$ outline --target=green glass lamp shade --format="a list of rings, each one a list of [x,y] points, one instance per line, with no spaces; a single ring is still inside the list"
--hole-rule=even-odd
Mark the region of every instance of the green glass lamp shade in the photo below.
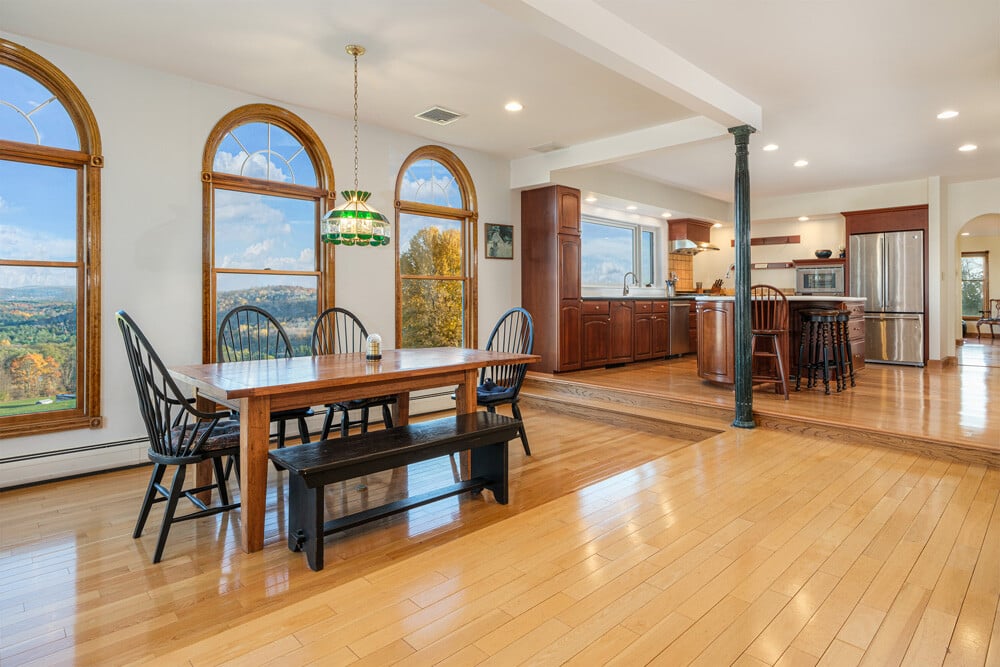
[[[389,241],[389,222],[384,215],[366,203],[370,196],[370,192],[355,190],[348,190],[341,193],[345,199],[343,203],[330,211],[323,217],[321,228],[321,237],[323,241],[337,245],[365,245],[372,246],[387,245]]]

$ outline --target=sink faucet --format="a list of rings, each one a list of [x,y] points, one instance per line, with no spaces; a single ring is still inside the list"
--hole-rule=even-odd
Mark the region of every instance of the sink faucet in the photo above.
[[[630,271],[624,275],[623,288],[623,296],[629,296],[629,287],[627,279],[631,275],[633,279],[633,285],[638,285],[639,281],[634,273]]]

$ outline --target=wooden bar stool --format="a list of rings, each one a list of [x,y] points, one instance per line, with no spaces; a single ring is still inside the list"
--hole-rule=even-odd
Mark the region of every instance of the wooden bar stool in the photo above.
[[[786,350],[785,341],[788,335],[789,311],[786,297],[779,289],[768,285],[753,285],[751,289],[751,354],[752,382],[776,383],[776,391],[779,386],[786,401],[789,397],[787,366],[785,362]],[[769,345],[761,346],[761,342]]]
[[[842,310],[837,312],[836,323],[836,330],[837,344],[840,361],[838,368],[839,387],[846,390],[848,378],[852,387],[856,386],[855,379],[852,348],[851,350],[849,325],[850,315],[847,311]]]
[[[799,391],[804,369],[807,374],[807,390],[818,383],[817,375],[821,370],[826,395],[830,393],[829,384],[832,360],[834,373],[838,372],[841,356],[835,343],[835,330],[840,310],[808,309],[800,311],[801,323],[801,333],[795,390]]]

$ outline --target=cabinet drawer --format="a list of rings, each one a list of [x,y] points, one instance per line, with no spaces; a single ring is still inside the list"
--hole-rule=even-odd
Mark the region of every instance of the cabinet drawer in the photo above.
[[[656,301],[652,302],[653,312],[658,313],[665,313],[669,311],[670,302],[666,301]]]
[[[861,304],[853,304],[847,307],[850,314],[850,317],[852,320],[856,318],[861,319],[864,317],[864,312],[865,306],[862,302]]]
[[[848,337],[852,342],[856,340],[864,340],[865,336],[865,325],[864,320],[853,320],[853,319],[848,322]]]
[[[653,312],[653,305],[651,301],[636,301],[634,304],[634,312],[637,314],[645,314]]]
[[[583,301],[582,314],[585,315],[602,314],[606,315],[610,313],[610,308],[609,301]]]

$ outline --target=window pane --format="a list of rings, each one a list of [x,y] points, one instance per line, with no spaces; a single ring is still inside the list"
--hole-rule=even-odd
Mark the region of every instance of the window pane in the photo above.
[[[460,276],[462,268],[462,221],[407,214],[400,214],[399,246],[400,250],[400,275]]]
[[[213,170],[226,173],[264,180],[313,186],[317,184],[315,168],[300,142],[288,132],[269,123],[256,122],[246,124],[234,129],[223,137],[213,161]]]
[[[0,160],[0,257],[7,259],[19,259],[53,261],[77,261],[77,170],[71,169]]]
[[[70,117],[63,106],[48,89],[32,78],[7,66],[0,65],[0,139],[53,147],[80,150],[79,137]]]
[[[317,298],[317,278],[313,276],[294,276],[220,273],[217,277],[217,312],[216,319],[217,325],[232,308],[243,305],[257,306],[272,314],[283,326],[291,341],[295,356],[309,356],[311,352],[311,334],[318,313]]]
[[[641,261],[640,282],[645,285],[652,285],[654,278],[653,272],[654,260],[654,234],[650,231],[642,231],[641,235],[642,241],[641,254],[640,252]]]
[[[962,280],[983,280],[985,273],[985,257],[964,257],[961,259],[962,267]]]
[[[423,159],[415,162],[405,171],[400,188],[400,200],[424,203],[453,208],[464,208],[460,188],[453,175],[445,166],[435,160]]]
[[[77,403],[77,274],[76,269],[31,267],[0,267],[0,416],[4,416],[75,408]]]
[[[223,268],[271,269],[277,271],[316,271],[315,245],[317,212],[315,201],[216,189],[215,194],[215,267]]]
[[[401,279],[401,340],[398,345],[405,348],[450,346],[457,347],[463,346],[463,307],[462,282],[458,280],[405,279]]]
[[[980,317],[984,306],[983,281],[962,281],[962,317]]]
[[[581,283],[587,285],[621,285],[626,272],[635,271],[634,262],[634,234],[632,229],[583,220],[581,226]]]

